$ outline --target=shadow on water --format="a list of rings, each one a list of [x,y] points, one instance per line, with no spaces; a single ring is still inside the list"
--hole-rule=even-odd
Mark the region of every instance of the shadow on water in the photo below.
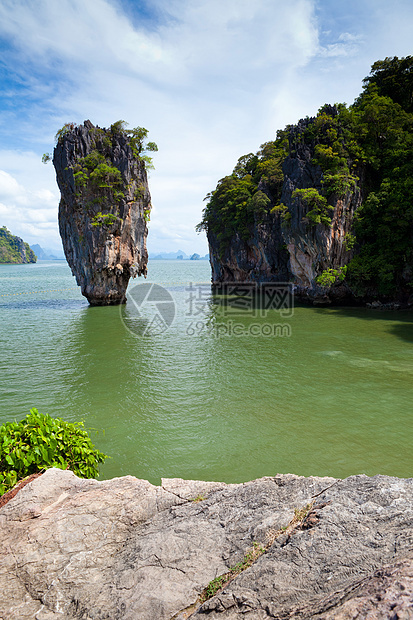
[[[413,310],[388,311],[378,310],[367,308],[343,307],[327,307],[321,308],[305,306],[311,309],[316,313],[320,315],[324,315],[328,314],[337,316],[350,317],[357,319],[362,319],[368,321],[383,321],[387,322],[386,329],[387,332],[409,343],[413,343]],[[296,307],[305,307],[300,305]]]

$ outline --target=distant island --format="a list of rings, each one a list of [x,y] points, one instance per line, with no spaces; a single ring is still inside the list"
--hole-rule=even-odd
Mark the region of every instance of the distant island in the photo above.
[[[48,248],[43,249],[39,244],[35,244],[30,246],[31,250],[36,254],[38,260],[66,260],[62,251],[48,249]]]
[[[13,264],[36,263],[37,259],[36,255],[30,247],[28,243],[25,242],[19,237],[12,235],[5,225],[0,228],[0,264]]]
[[[149,259],[152,260],[209,260],[209,253],[201,257],[198,253],[194,253],[189,256],[183,250],[179,250],[175,252],[161,252],[156,254],[151,252],[149,255]]]

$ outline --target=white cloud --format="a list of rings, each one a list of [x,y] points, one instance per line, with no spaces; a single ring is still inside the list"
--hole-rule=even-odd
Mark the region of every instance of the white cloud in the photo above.
[[[330,43],[324,46],[320,45],[318,53],[319,56],[328,58],[341,57],[346,57],[355,56],[360,50],[361,45],[363,42],[361,36],[346,32],[342,32],[336,39],[334,43]]]
[[[16,180],[11,175],[4,171],[0,170],[0,200],[7,200],[12,197],[19,196],[24,192],[24,189],[20,187]]]
[[[54,172],[51,167],[47,167],[42,164],[38,155],[32,152],[0,151],[0,225],[6,225],[12,232],[31,244],[38,242],[47,247],[59,248],[61,244],[57,228],[57,207],[59,199],[59,194],[53,183]]]
[[[171,240],[185,238],[195,251],[207,252],[206,238],[196,235],[194,228],[201,218],[204,197],[222,176],[229,173],[239,156],[259,147],[260,143],[271,138],[276,128],[267,126],[271,120],[269,111],[271,95],[296,67],[304,66],[317,48],[317,33],[313,20],[313,0],[292,0],[287,4],[282,0],[227,0],[173,1],[155,0],[155,5],[165,20],[154,30],[145,32],[143,24],[132,25],[115,4],[105,0],[60,0],[42,0],[35,5],[15,0],[0,4],[0,19],[3,31],[16,42],[21,59],[42,65],[42,70],[59,71],[55,94],[49,89],[49,104],[55,109],[52,134],[60,124],[71,119],[81,122],[87,118],[103,127],[120,118],[150,128],[150,138],[158,142],[160,152],[155,157],[156,171],[151,174],[150,184],[155,210],[148,241],[149,247],[159,239],[167,238],[161,223],[166,221]],[[44,84],[32,81],[33,90],[44,88]],[[55,196],[55,185],[46,188]],[[40,127],[36,139],[41,140]]]
[[[403,46],[411,45],[411,11],[407,0],[395,0],[398,10],[380,0],[364,0],[369,19],[349,21],[350,10],[342,9],[347,20],[340,30],[336,24],[330,3],[323,0],[201,0],[151,0],[151,6],[161,18],[149,28],[146,21],[128,18],[116,0],[37,0],[1,0],[0,5],[0,33],[15,46],[6,49],[3,61],[19,73],[20,89],[15,99],[26,106],[11,128],[12,111],[4,109],[1,131],[9,140],[20,138],[33,152],[0,152],[0,169],[12,176],[11,197],[1,203],[9,210],[8,221],[34,234],[44,234],[45,217],[57,242],[57,207],[59,198],[52,168],[39,164],[42,151],[51,150],[54,132],[66,121],[82,122],[87,118],[103,127],[121,118],[147,128],[161,150],[153,156],[156,168],[149,178],[154,207],[148,242],[149,248],[163,242],[156,250],[174,250],[177,239],[186,243],[189,251],[207,252],[205,239],[196,235],[194,227],[201,217],[204,196],[215,187],[217,180],[230,172],[239,156],[258,149],[261,143],[272,138],[277,129],[315,112],[324,102],[353,101],[372,62],[385,55],[402,54]],[[322,15],[328,15],[328,31],[323,33]],[[338,16],[341,5],[334,5]]]

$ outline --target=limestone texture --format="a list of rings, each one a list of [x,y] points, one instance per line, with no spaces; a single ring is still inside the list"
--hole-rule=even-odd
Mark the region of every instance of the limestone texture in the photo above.
[[[352,186],[343,195],[331,194],[328,201],[330,208],[328,214],[331,219],[331,225],[312,225],[307,216],[308,208],[303,200],[293,195],[295,190],[314,188],[322,193],[324,175],[320,166],[314,162],[314,148],[304,143],[300,138],[314,119],[304,119],[289,128],[290,153],[282,164],[283,179],[281,197],[276,201],[286,206],[291,217],[288,224],[284,226],[281,214],[268,212],[260,217],[251,228],[249,239],[244,239],[238,234],[234,235],[229,245],[222,251],[218,236],[208,229],[208,235],[213,284],[237,282],[292,282],[297,299],[321,304],[354,302],[354,295],[347,285],[338,283],[327,291],[316,283],[316,277],[329,268],[338,270],[346,266],[353,256],[353,249],[348,248],[346,239],[350,232],[355,212],[361,206],[363,178],[362,170],[358,171],[359,176]],[[261,180],[258,188],[271,198],[271,189]]]
[[[126,290],[130,278],[146,274],[148,255],[146,247],[147,223],[151,208],[151,200],[144,161],[132,147],[130,138],[126,132],[118,128],[103,129],[96,127],[88,120],[81,126],[68,125],[60,136],[54,149],[53,162],[61,195],[59,210],[59,228],[66,257],[82,293],[92,305],[103,305],[124,303]]]
[[[304,618],[343,619],[404,619],[413,618],[413,480],[361,475],[341,479],[277,475],[242,484],[229,484],[175,479],[163,480],[160,487],[130,476],[102,482],[77,478],[72,472],[51,469],[22,488],[0,511],[0,618],[11,620],[81,619],[86,620],[183,620],[187,618],[230,619]],[[211,581],[241,562],[250,549],[258,547],[265,551],[255,562],[207,600],[203,594]]]

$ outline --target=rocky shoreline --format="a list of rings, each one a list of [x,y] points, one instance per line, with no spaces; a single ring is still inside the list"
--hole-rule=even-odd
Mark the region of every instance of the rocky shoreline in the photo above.
[[[84,620],[183,620],[187,618],[229,619],[306,618],[340,619],[371,618],[402,619],[413,618],[413,479],[358,475],[341,479],[278,475],[240,484],[165,479],[160,487],[129,476],[101,482],[77,478],[72,472],[51,469],[25,486],[0,511],[1,560],[0,617],[8,620],[77,618]]]

